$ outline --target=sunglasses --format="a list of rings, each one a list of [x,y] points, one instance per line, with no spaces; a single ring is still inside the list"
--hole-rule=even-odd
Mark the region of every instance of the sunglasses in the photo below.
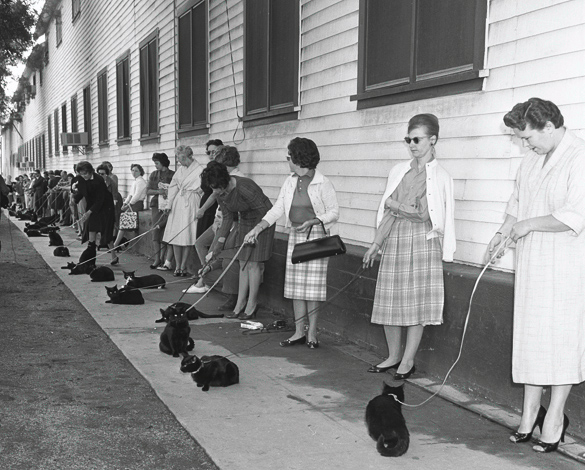
[[[205,150],[205,154],[209,156],[210,155],[212,154],[212,151],[207,150],[206,152]]]
[[[404,137],[404,141],[408,144],[412,143],[413,141],[415,145],[419,144],[419,142],[423,139],[429,138],[428,136],[424,136],[422,137],[416,137],[412,138],[408,137]]]

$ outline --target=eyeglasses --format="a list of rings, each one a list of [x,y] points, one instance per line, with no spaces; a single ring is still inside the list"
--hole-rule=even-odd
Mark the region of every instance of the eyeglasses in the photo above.
[[[412,143],[413,141],[415,145],[418,145],[421,140],[424,139],[429,138],[428,136],[424,136],[422,137],[416,137],[412,138],[408,137],[404,137],[404,141],[408,144]]]
[[[291,162],[289,161],[291,161],[291,156],[289,155],[286,156],[287,161]]]
[[[206,149],[205,154],[209,156],[210,155],[212,154],[212,151],[207,150]]]

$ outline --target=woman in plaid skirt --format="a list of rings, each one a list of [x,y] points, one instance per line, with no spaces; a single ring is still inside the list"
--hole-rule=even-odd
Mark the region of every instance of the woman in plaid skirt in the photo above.
[[[340,214],[335,191],[331,182],[315,168],[321,159],[315,142],[309,139],[297,137],[289,142],[287,159],[292,173],[285,181],[273,208],[263,217],[262,221],[247,234],[244,241],[253,242],[263,230],[273,225],[282,215],[286,215],[285,228],[290,228],[286,264],[284,297],[293,299],[296,330],[292,337],[279,344],[284,347],[306,343],[309,348],[314,349],[319,346],[317,339],[317,309],[326,298],[326,287],[328,258],[320,259],[292,265],[291,258],[295,244],[325,236],[324,229],[334,231]],[[308,327],[306,335],[304,330],[308,320]]]
[[[382,253],[371,322],[383,325],[388,346],[388,358],[380,364],[371,366],[368,372],[379,373],[396,368],[395,380],[407,379],[415,370],[414,359],[422,337],[424,326],[442,324],[444,293],[442,260],[452,261],[455,249],[453,179],[437,162],[434,147],[438,139],[439,131],[439,121],[433,114],[419,114],[410,119],[408,126],[408,135],[405,139],[413,159],[395,165],[390,172],[386,189],[379,207],[375,240],[364,256],[363,263],[366,268],[372,266],[376,255],[381,249]],[[406,348],[401,352],[402,327],[406,327]]]

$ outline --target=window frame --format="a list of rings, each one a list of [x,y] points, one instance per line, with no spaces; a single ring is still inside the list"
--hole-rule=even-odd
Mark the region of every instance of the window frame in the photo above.
[[[419,0],[412,0],[412,33],[410,47],[410,75],[407,83],[400,83],[385,85],[372,85],[370,90],[366,90],[367,58],[366,48],[367,42],[367,5],[369,0],[360,0],[359,7],[358,71],[357,84],[357,94],[349,96],[351,101],[357,101],[357,109],[363,109],[424,99],[478,91],[483,88],[483,79],[486,74],[484,69],[485,53],[485,39],[487,28],[487,0],[466,0],[475,2],[473,42],[473,63],[471,68],[455,67],[450,74],[448,69],[417,77],[416,72],[418,31],[416,31]]]
[[[66,101],[62,103],[61,108],[61,131],[62,133],[66,133],[68,132],[67,127],[67,103]],[[68,150],[66,146],[62,146],[62,152],[63,156],[68,154]]]
[[[76,93],[70,99],[71,126],[71,132],[79,132],[78,119],[78,98]],[[71,150],[75,153],[79,152],[79,146],[73,146]]]
[[[177,42],[176,62],[177,66],[177,81],[176,85],[177,109],[177,134],[183,137],[208,134],[210,125],[209,122],[209,6],[207,0],[189,0],[177,8],[176,14]],[[191,80],[191,99],[190,108],[191,120],[189,124],[181,124],[180,119],[181,119],[180,106],[185,101],[181,99],[180,88],[181,81],[180,40],[179,22],[182,17],[190,11],[192,16],[193,9],[202,7],[205,15],[205,52],[206,60],[204,61],[206,82],[204,87],[205,93],[205,121],[194,121],[195,110],[194,105],[193,89],[198,85],[193,80],[193,63],[191,59],[189,76]],[[191,15],[190,30],[190,47],[193,43],[193,20]],[[191,46],[190,51],[192,60],[193,51]]]
[[[97,94],[98,116],[98,146],[109,146],[109,117],[108,94],[108,75],[107,66],[97,73]]]
[[[79,16],[81,12],[81,0],[72,0],[72,23],[74,23]],[[76,8],[77,5],[77,10]]]
[[[52,131],[53,133],[52,126],[52,116],[50,113],[47,118],[48,140],[48,154],[49,158],[53,158],[52,139]]]
[[[62,42],[63,38],[62,23],[62,14],[61,9],[60,9],[55,12],[55,31],[56,47],[59,47]]]
[[[56,108],[53,113],[53,117],[54,137],[54,156],[57,157],[60,155],[59,146],[59,140],[60,142],[59,135],[59,108]]]
[[[160,79],[159,75],[160,71],[160,66],[159,29],[157,28],[144,38],[139,44],[138,50],[139,56],[139,84],[140,106],[140,142],[147,142],[160,139]],[[148,60],[149,54],[149,48],[153,41],[156,52],[155,69],[153,74],[156,81],[154,87],[150,87],[149,74],[149,67],[150,63],[146,64],[146,72],[147,84],[143,80],[143,68],[142,53],[143,49],[147,48],[146,56]],[[150,118],[146,124],[147,132],[144,132],[145,128],[144,118],[150,116],[151,110],[150,106],[154,103],[150,95],[146,100],[144,95],[152,88],[156,89],[156,129],[151,131]],[[143,87],[147,87],[145,93]]]
[[[243,73],[244,79],[243,102],[244,115],[241,118],[244,127],[249,127],[298,119],[298,113],[300,110],[299,86],[300,78],[300,51],[301,31],[300,2],[295,2],[296,34],[297,39],[294,43],[296,62],[296,78],[293,92],[294,96],[292,104],[278,108],[271,109],[270,102],[270,85],[271,77],[269,72],[271,63],[270,59],[272,54],[271,39],[270,32],[272,29],[270,21],[272,2],[273,0],[265,0],[268,5],[268,20],[266,38],[266,56],[267,80],[266,92],[267,100],[267,111],[250,111],[248,104],[248,87],[250,83],[248,79],[247,65],[248,61],[248,32],[247,11],[249,7],[246,1],[244,4],[243,19],[244,25],[243,41],[244,45],[243,50],[244,60]]]
[[[119,145],[121,143],[131,142],[132,138],[131,121],[131,106],[130,77],[130,51],[129,49],[116,59],[116,87],[117,119],[117,137],[116,141]],[[122,84],[123,90],[120,89],[120,65],[122,68],[122,74],[126,73],[127,77],[127,82]],[[126,70],[124,73],[124,67]]]

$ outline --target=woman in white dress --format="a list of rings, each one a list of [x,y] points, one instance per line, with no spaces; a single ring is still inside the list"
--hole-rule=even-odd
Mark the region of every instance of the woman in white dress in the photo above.
[[[138,164],[131,164],[131,172],[134,179],[130,191],[121,208],[122,211],[127,211],[138,212],[143,210],[147,194],[147,184],[144,178],[144,170],[142,166]],[[119,230],[113,246],[118,247],[124,237],[130,237],[129,231],[123,230]],[[117,185],[113,182],[116,180],[112,179],[111,180],[113,184],[108,188],[112,193],[114,198],[117,191]],[[111,179],[108,175],[105,177]]]
[[[516,443],[529,441],[535,428],[541,427],[541,438],[532,449],[538,452],[551,452],[556,450],[565,433],[569,420],[564,414],[565,404],[573,385],[585,381],[585,256],[585,142],[564,127],[564,119],[555,103],[537,98],[532,98],[526,102],[517,104],[504,118],[505,123],[529,150],[524,158],[518,171],[514,190],[507,207],[505,221],[489,244],[486,256],[490,257],[508,237],[516,244],[515,291],[512,368],[513,381],[524,384],[524,399],[521,423],[517,431],[509,439]],[[552,386],[548,411],[540,405],[544,386]]]
[[[190,251],[196,240],[197,224],[196,214],[203,192],[201,188],[201,175],[203,168],[194,158],[191,147],[181,145],[176,148],[175,153],[180,165],[172,179],[168,191],[168,200],[170,206],[168,220],[162,242],[172,244],[176,262],[176,269],[174,275],[184,277],[189,275],[186,270],[186,266]]]

